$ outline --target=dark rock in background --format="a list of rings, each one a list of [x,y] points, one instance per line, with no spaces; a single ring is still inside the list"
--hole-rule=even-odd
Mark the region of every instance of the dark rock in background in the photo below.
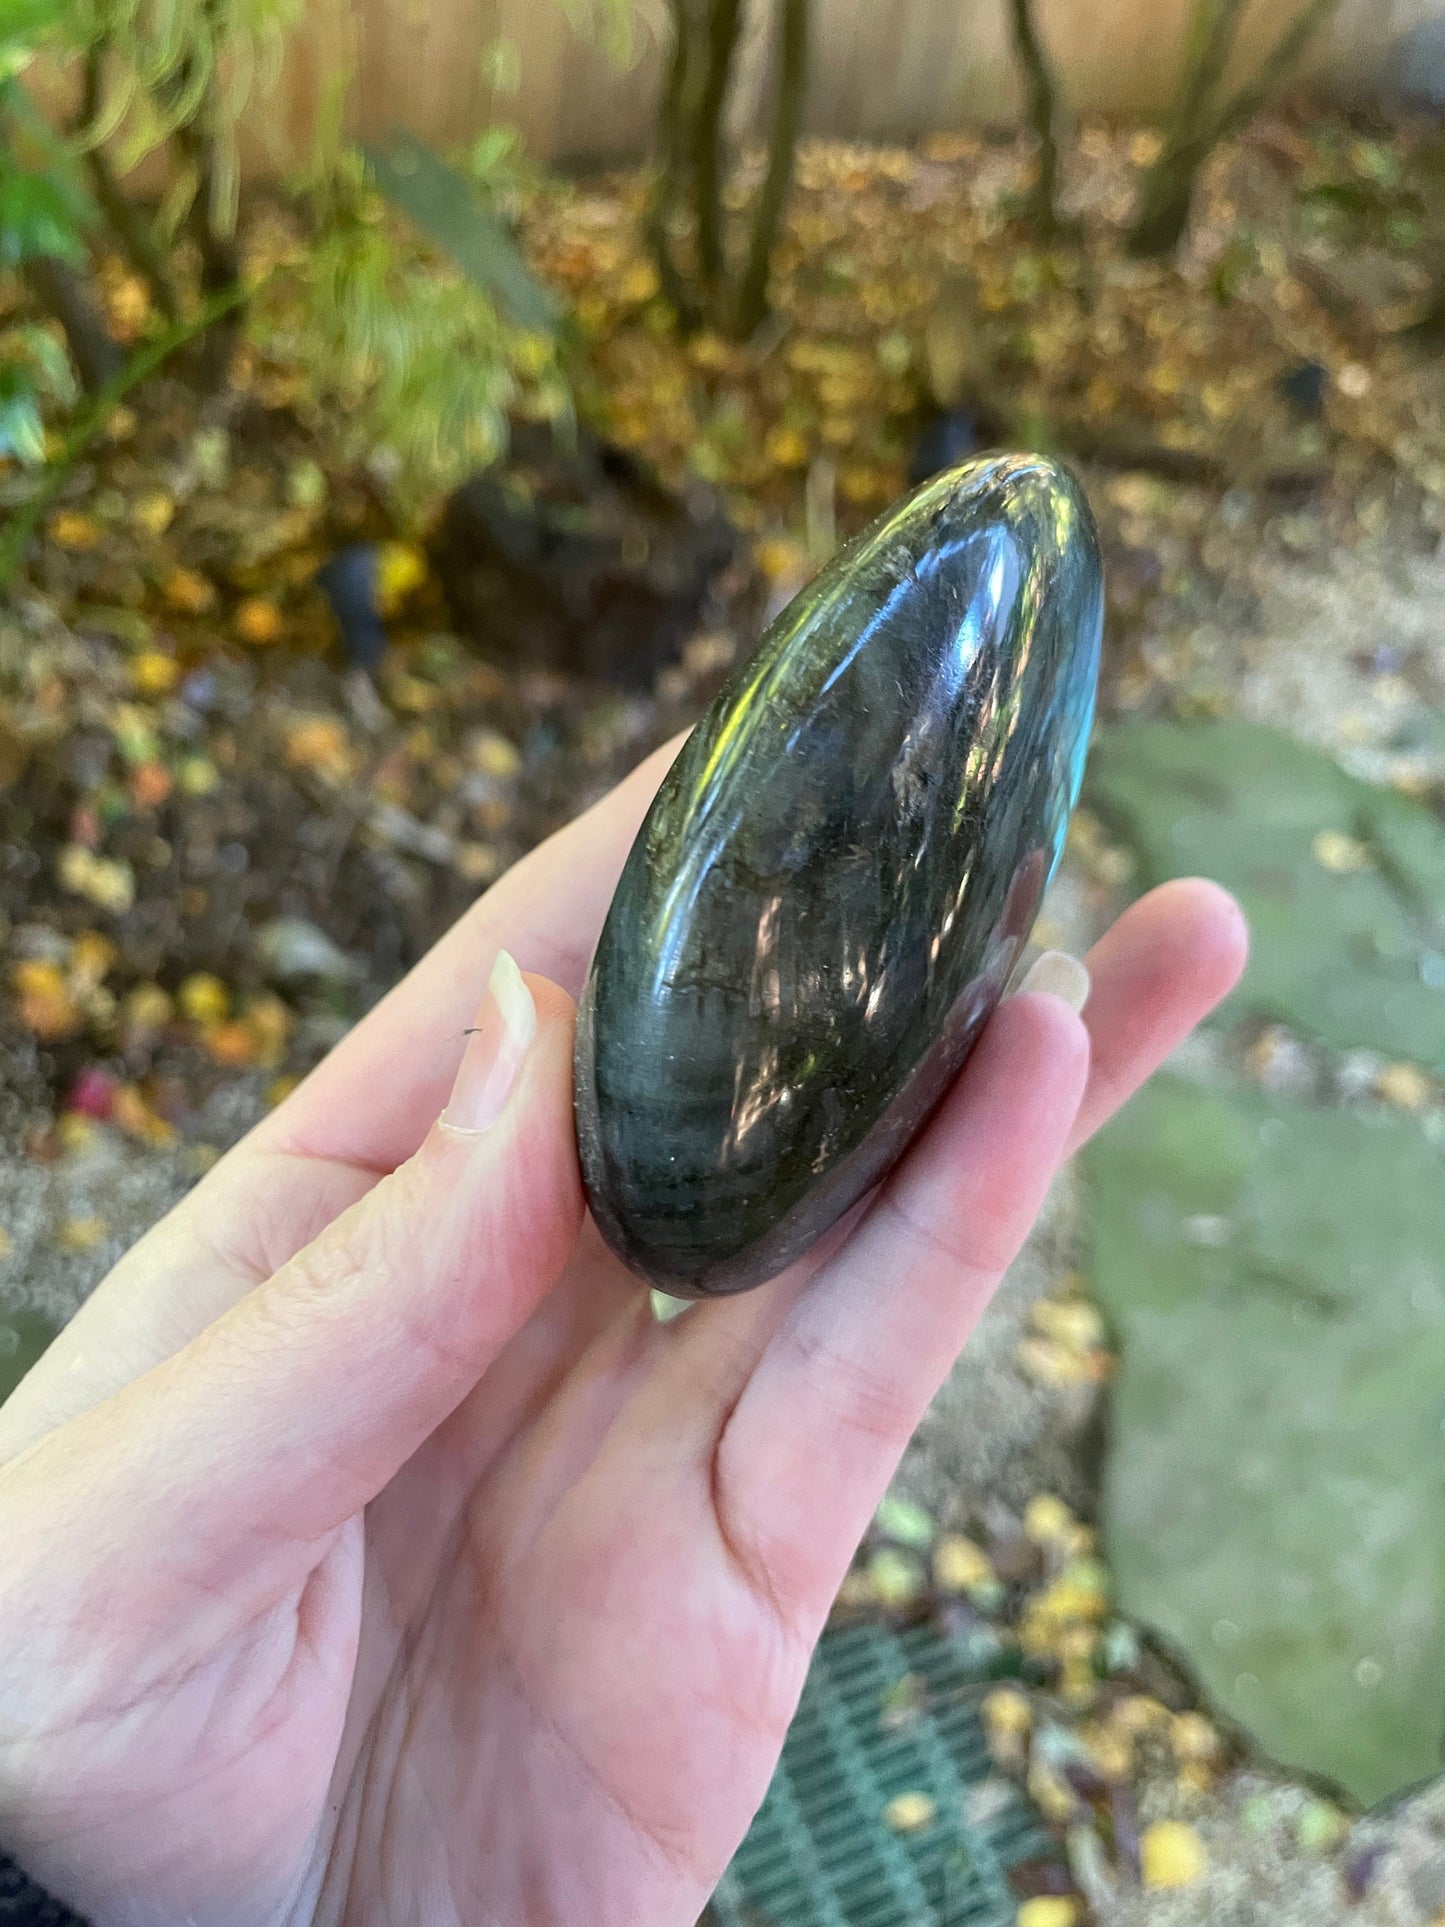
[[[704,619],[710,596],[739,553],[738,538],[715,493],[700,485],[680,496],[628,452],[580,427],[572,443],[542,424],[521,426],[507,461],[465,483],[451,496],[432,546],[432,561],[460,631],[485,651],[512,666],[558,671],[645,689]]]

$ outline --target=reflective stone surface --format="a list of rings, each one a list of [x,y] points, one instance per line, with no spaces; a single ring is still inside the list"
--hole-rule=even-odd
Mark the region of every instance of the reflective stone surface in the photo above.
[[[714,703],[672,768],[626,862],[583,995],[576,1053],[577,1132],[591,1208],[608,1243],[640,1275],[673,1294],[703,1295],[747,1289],[787,1266],[886,1172],[939,1101],[1003,989],[1057,861],[1081,778],[1093,707],[1101,635],[1102,583],[1096,531],[1083,493],[1067,472],[1041,458],[991,457],[945,473],[899,504],[836,557],[780,617]]]

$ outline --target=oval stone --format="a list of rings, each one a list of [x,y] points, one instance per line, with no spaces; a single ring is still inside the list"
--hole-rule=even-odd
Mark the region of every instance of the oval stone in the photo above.
[[[1083,491],[1066,471],[1041,457],[989,457],[934,478],[838,553],[777,620],[692,733],[665,780],[625,863],[579,1009],[575,1082],[579,1148],[591,1210],[608,1244],[635,1272],[670,1293],[691,1297],[744,1290],[782,1270],[882,1177],[938,1103],[1005,987],[1057,862],[1083,773],[1102,639],[1102,575],[1096,531]]]

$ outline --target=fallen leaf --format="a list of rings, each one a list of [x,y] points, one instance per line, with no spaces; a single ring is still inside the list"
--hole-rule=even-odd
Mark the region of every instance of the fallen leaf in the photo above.
[[[158,650],[144,650],[133,659],[131,665],[131,677],[137,692],[148,697],[163,697],[171,692],[179,681],[180,667],[173,657]]]
[[[935,1583],[942,1592],[968,1594],[996,1587],[999,1582],[994,1568],[986,1553],[972,1540],[957,1534],[949,1534],[939,1540],[933,1554],[933,1571]]]
[[[184,567],[177,567],[171,571],[162,584],[162,595],[167,604],[179,613],[192,616],[199,616],[207,613],[215,607],[218,595],[213,584],[196,570]]]
[[[60,510],[52,517],[48,526],[49,537],[59,546],[74,551],[89,551],[95,549],[103,538],[103,529],[95,518],[80,511]]]
[[[1037,1896],[1022,1902],[1016,1917],[1016,1927],[1078,1927],[1082,1920],[1079,1900],[1068,1896]]]
[[[1429,1108],[1435,1096],[1435,1084],[1426,1074],[1407,1061],[1385,1065],[1374,1081],[1374,1091],[1381,1099],[1399,1109],[1418,1114]]]
[[[234,619],[235,632],[241,640],[254,646],[269,646],[278,642],[284,633],[285,623],[281,612],[275,602],[266,597],[256,596],[243,601],[236,609]]]
[[[1140,1839],[1141,1880],[1144,1886],[1151,1889],[1177,1888],[1189,1884],[1203,1876],[1207,1870],[1207,1856],[1203,1841],[1195,1829],[1186,1823],[1177,1821],[1160,1821],[1146,1828]]]
[[[180,986],[177,995],[177,1002],[184,1015],[199,1025],[207,1026],[223,1022],[229,1014],[230,1000],[225,986],[213,973],[197,972],[187,977]]]
[[[58,1236],[61,1248],[77,1254],[92,1250],[103,1241],[107,1234],[108,1228],[106,1220],[101,1217],[92,1215],[67,1220],[61,1225]]]
[[[882,1817],[884,1822],[892,1831],[905,1834],[917,1832],[931,1825],[937,1815],[936,1801],[924,1791],[904,1791],[893,1797],[884,1808]]]
[[[133,503],[131,511],[132,520],[139,529],[154,537],[164,534],[174,518],[176,504],[170,493],[162,489],[151,489],[142,492]]]
[[[1316,861],[1333,874],[1344,875],[1355,873],[1368,868],[1370,864],[1369,850],[1358,839],[1334,830],[1323,830],[1315,836],[1311,848]]]
[[[115,914],[124,914],[134,904],[135,892],[134,874],[128,861],[103,859],[81,844],[72,843],[61,848],[57,861],[57,875],[64,888],[86,898],[98,906]]]

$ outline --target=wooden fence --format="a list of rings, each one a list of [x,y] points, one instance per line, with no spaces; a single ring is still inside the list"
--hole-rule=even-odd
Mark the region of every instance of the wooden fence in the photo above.
[[[648,151],[666,21],[665,0],[637,0],[634,57],[615,65],[578,17],[589,6],[619,0],[318,0],[291,46],[279,85],[251,113],[256,155],[282,161],[305,150],[309,129],[336,76],[350,71],[349,118],[355,130],[373,137],[402,124],[443,145],[466,140],[495,113],[519,125],[537,157],[557,162],[635,159]],[[1020,103],[1003,0],[814,0],[814,44],[808,112],[809,129],[834,135],[906,141],[932,131],[1012,119]],[[1175,81],[1192,0],[1036,0],[1040,22],[1067,100],[1076,111],[1146,119],[1165,106]],[[1332,92],[1357,95],[1407,86],[1445,100],[1445,0],[1345,0],[1311,51],[1304,75]],[[740,59],[735,118],[745,125],[755,119],[768,90],[774,0],[747,0],[747,32]],[[1242,69],[1288,24],[1301,0],[1251,0],[1237,55]],[[510,49],[520,81],[514,93],[499,96],[488,55],[500,45]]]
[[[538,155],[550,159],[633,157],[647,151],[665,18],[663,0],[640,12],[636,59],[623,70],[611,65],[594,39],[574,28],[559,0],[354,0],[357,76],[353,107],[357,126],[371,134],[401,122],[441,142],[473,134],[494,103],[485,69],[487,50],[502,41],[515,49],[521,87],[496,109],[518,122]],[[933,130],[1011,117],[1018,103],[1003,0],[815,0],[814,54],[809,105],[809,127],[828,134],[907,140]],[[1172,87],[1192,0],[1038,0],[1040,21],[1070,102],[1079,110],[1144,118],[1160,110]],[[1445,4],[1440,0],[1345,0],[1311,56],[1310,74],[1340,92],[1367,91],[1403,80],[1445,79]],[[755,112],[766,84],[773,0],[753,0],[740,72],[739,107],[744,118]],[[290,127],[298,136],[311,116],[320,80],[316,56],[296,51],[287,80]],[[1297,0],[1253,0],[1241,40],[1242,65],[1292,17]]]

